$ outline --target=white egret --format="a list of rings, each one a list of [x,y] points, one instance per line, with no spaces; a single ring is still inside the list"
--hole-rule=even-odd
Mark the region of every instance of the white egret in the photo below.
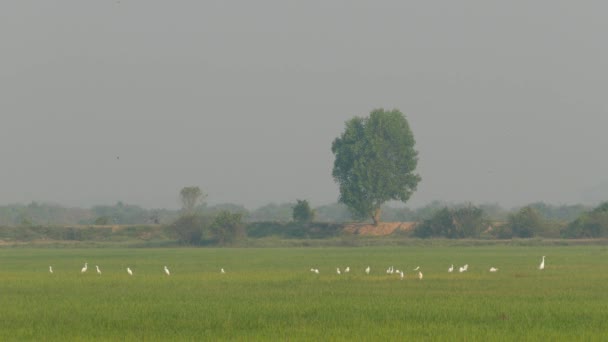
[[[344,271],[346,273],[350,272],[350,268],[348,265]]]
[[[127,272],[131,277],[133,274],[132,270],[128,267],[127,268]]]
[[[319,269],[314,269],[314,273],[317,274],[319,274]]]
[[[542,260],[541,263],[538,268],[539,270],[543,270],[545,266],[545,256],[542,256]]]
[[[499,270],[497,268],[493,267],[492,266],[489,270],[489,272],[496,272]]]
[[[222,268],[221,267],[220,272],[221,274],[225,274],[226,273],[224,269]]]
[[[101,274],[101,271],[97,265],[96,266],[96,270],[97,274]]]
[[[169,276],[170,274],[170,272],[168,268],[166,267],[168,266],[164,266],[164,270],[165,274]]]
[[[403,280],[404,278],[404,273],[402,270],[400,273],[400,279]]]
[[[365,273],[368,274],[369,274],[371,270],[370,266],[369,266],[365,269]]]
[[[413,271],[419,271],[420,267],[421,266],[417,266]]]
[[[85,262],[85,264],[83,268],[81,269],[81,273],[85,273],[87,271],[88,267],[88,263]]]
[[[53,273],[53,271],[52,266],[49,266],[49,272],[52,273]]]
[[[340,268],[337,268],[336,271],[339,276],[341,273]]]
[[[460,273],[464,272],[467,270],[463,267],[460,267],[459,270]]]
[[[423,279],[423,275],[422,272],[418,271],[418,276],[419,280],[422,280]]]
[[[453,272],[454,268],[454,267],[453,263],[448,270],[449,273]]]

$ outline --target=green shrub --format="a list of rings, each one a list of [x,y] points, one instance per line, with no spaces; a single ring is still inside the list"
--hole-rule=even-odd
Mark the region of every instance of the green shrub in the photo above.
[[[294,221],[301,223],[308,223],[313,221],[315,214],[314,210],[311,209],[309,204],[307,200],[297,200],[297,202],[293,208],[293,212],[292,217]]]
[[[251,222],[246,227],[247,236],[251,238],[260,238],[272,236],[294,239],[297,238],[305,238],[320,239],[339,236],[342,232],[343,224],[333,223],[305,223],[291,222],[287,223],[275,222]]]
[[[179,242],[183,244],[192,245],[200,244],[204,233],[209,229],[209,219],[206,217],[198,215],[184,215],[177,219],[171,226]]]
[[[508,221],[508,225],[513,233],[513,236],[523,238],[529,238],[537,235],[545,229],[545,221],[534,207],[527,206],[520,209],[517,213],[509,215]]]
[[[422,238],[437,237],[444,237],[452,239],[461,238],[478,238],[482,232],[486,230],[488,226],[488,222],[484,219],[483,210],[471,205],[462,208],[452,209],[445,207],[435,212],[432,216],[416,226],[414,230],[414,236]]]
[[[608,237],[608,202],[605,202],[589,212],[581,214],[578,218],[569,224],[562,232],[562,236],[569,238],[591,238]]]
[[[243,213],[234,213],[227,211],[221,211],[214,219],[211,225],[210,230],[214,238],[219,245],[226,245],[233,244],[245,237],[245,233],[244,226],[242,222]]]

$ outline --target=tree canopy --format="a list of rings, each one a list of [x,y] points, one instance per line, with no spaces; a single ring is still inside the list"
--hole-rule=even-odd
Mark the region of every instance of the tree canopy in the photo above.
[[[190,215],[194,214],[194,212],[197,206],[206,196],[201,190],[198,186],[191,186],[189,187],[185,187],[181,189],[180,194],[180,200],[182,204],[183,213],[186,215]]]
[[[307,223],[313,221],[315,215],[314,211],[310,206],[307,200],[297,200],[297,203],[294,205],[293,210],[292,217],[294,221],[302,223]]]
[[[339,202],[344,203],[359,218],[371,217],[376,225],[380,220],[381,208],[382,204],[388,201],[395,200],[406,202],[415,190],[421,177],[414,173],[417,165],[417,152],[414,148],[415,140],[405,116],[398,110],[386,111],[382,109],[376,109],[371,112],[369,117],[356,117],[346,122],[346,127],[342,135],[334,140],[332,146],[332,151],[335,156],[334,166],[332,174],[340,189]]]
[[[211,226],[211,231],[219,245],[225,245],[232,244],[245,237],[246,233],[242,221],[242,213],[234,213],[227,211],[222,211],[217,214]]]

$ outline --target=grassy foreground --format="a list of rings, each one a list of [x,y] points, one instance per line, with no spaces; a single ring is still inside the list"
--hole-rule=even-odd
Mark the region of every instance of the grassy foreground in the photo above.
[[[605,340],[608,332],[608,249],[603,246],[526,247],[487,246],[483,247],[407,247],[244,249],[0,249],[0,341],[20,340],[149,340],[288,340],[292,341],[351,340],[465,340],[469,341],[508,340]],[[447,269],[453,262],[457,267],[469,263],[469,272],[448,274]],[[404,280],[384,272],[391,265],[406,271]],[[420,265],[425,278],[419,281],[411,269]],[[546,270],[536,270],[542,255],[547,255]],[[352,272],[338,276],[335,269],[350,266]],[[90,263],[88,273],[79,273],[84,262]],[[161,270],[168,265],[173,275],[167,277]],[[320,275],[310,273],[310,267],[320,268]],[[492,265],[500,269],[496,274],[487,272]],[[132,278],[126,273],[126,266],[135,271]],[[100,266],[102,275],[95,274],[95,264]],[[369,276],[362,271],[369,265],[372,270]],[[49,274],[48,265],[53,265],[54,273]],[[226,268],[226,274],[220,274],[220,268]]]

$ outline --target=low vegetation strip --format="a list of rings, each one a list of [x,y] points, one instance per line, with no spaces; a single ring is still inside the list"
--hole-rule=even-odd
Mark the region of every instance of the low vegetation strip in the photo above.
[[[480,238],[472,239],[468,238],[450,239],[442,237],[421,239],[416,237],[413,230],[416,225],[412,222],[397,222],[381,224],[377,227],[372,225],[360,224],[308,223],[301,224],[297,223],[257,222],[246,225],[246,237],[224,246],[237,247],[327,247],[331,246],[350,247],[373,246],[471,246],[494,245],[531,246],[571,245],[608,245],[608,238],[569,239],[549,238],[520,238],[498,239],[493,234],[485,234]],[[61,247],[148,247],[186,247],[197,246],[214,247],[213,243],[186,244],[180,240],[173,226],[159,225],[113,225],[111,226],[68,226],[0,227],[0,247],[22,246]]]
[[[372,236],[383,236],[392,234],[396,232],[408,232],[412,231],[416,223],[414,222],[383,222],[376,225],[370,224],[351,224],[345,225],[343,231],[347,233],[354,234]]]

